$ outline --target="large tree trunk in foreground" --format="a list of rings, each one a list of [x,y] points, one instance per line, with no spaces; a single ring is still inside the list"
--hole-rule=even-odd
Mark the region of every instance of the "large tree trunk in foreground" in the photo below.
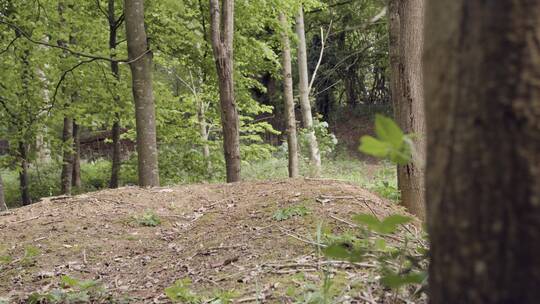
[[[303,9],[304,8],[300,7],[296,21],[296,30],[298,38],[298,58],[300,105],[301,106],[302,120],[303,127],[307,130],[308,145],[312,175],[316,176],[320,176],[321,172],[321,159],[317,139],[313,127],[313,119],[311,109],[311,104],[309,98],[309,80],[307,60],[307,55],[304,20]]]
[[[82,184],[81,177],[80,152],[80,128],[78,124],[73,120],[73,155],[72,178],[72,186],[76,188],[81,188]]]
[[[285,107],[285,117],[287,128],[288,156],[288,165],[289,177],[296,178],[299,176],[298,153],[298,148],[296,127],[295,108],[294,104],[292,70],[290,42],[288,35],[289,24],[286,16],[282,13],[279,14],[280,22],[283,28],[282,41],[282,62],[283,84],[283,98]]]
[[[0,212],[8,210],[7,205],[5,200],[4,189],[3,181],[1,175],[0,176]]]
[[[111,174],[111,179],[110,177],[109,187],[114,189],[119,187],[119,177],[121,166],[121,140],[120,142],[121,131],[120,114],[116,112],[112,128],[112,141],[113,147],[111,161],[112,159]],[[109,48],[111,52],[111,59],[115,58],[117,43],[117,37],[118,29],[121,23],[121,19],[117,19],[115,15],[115,0],[108,0],[108,10],[109,36]],[[120,78],[119,69],[119,65],[117,61],[111,61],[110,65],[112,74],[118,82]],[[119,105],[120,99],[116,90],[115,89],[114,104]]]
[[[73,152],[72,148],[73,138],[73,120],[68,117],[64,117],[63,130],[62,138],[63,146],[63,158],[61,176],[61,193],[67,195],[71,195],[72,185],[73,161]],[[66,147],[69,143],[70,147]]]
[[[226,164],[226,168],[227,182],[236,182],[241,180],[241,167],[239,129],[239,122],[237,106],[235,101],[233,71],[234,66],[233,53],[234,21],[234,0],[222,0],[221,6],[223,11],[221,11],[219,0],[210,0],[211,26],[211,37],[214,56],[217,69],[220,95],[221,115],[224,141],[223,145]]]
[[[19,155],[21,162],[21,170],[19,174],[20,190],[22,203],[24,206],[29,205],[32,203],[29,186],[29,173],[28,150],[28,145],[23,142],[19,142]]]
[[[408,211],[422,219],[425,218],[425,198],[424,175],[425,153],[425,123],[423,89],[423,76],[422,65],[424,0],[392,0],[390,4],[390,42],[393,47],[390,52],[391,65],[393,78],[391,87],[396,121],[406,133],[415,134],[413,160],[410,164],[398,167],[398,184],[401,195],[401,201]]]
[[[124,0],[124,6],[128,52],[132,77],[132,87],[135,106],[137,138],[138,166],[138,177],[140,186],[159,186],[158,161],[158,155],[156,133],[155,110],[152,82],[152,56],[148,48],[147,37],[145,30],[144,19],[144,0]]]
[[[428,131],[427,189],[428,225],[431,241],[430,286],[430,303],[476,303],[480,304],[501,303],[538,303],[540,296],[540,90],[539,81],[540,77],[540,2],[531,0],[511,1],[452,0],[454,1],[428,1],[425,51],[426,107]]]

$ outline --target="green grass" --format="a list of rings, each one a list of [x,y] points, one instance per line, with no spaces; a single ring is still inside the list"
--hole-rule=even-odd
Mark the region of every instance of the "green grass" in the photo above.
[[[399,193],[397,189],[397,182],[395,166],[385,162],[374,163],[368,163],[349,156],[343,152],[331,158],[323,159],[322,178],[342,180],[353,183],[375,192],[384,197],[394,201],[399,201]],[[30,170],[30,193],[33,201],[38,201],[41,197],[60,195],[60,163],[52,162],[46,165],[32,166]],[[242,168],[243,180],[249,181],[254,180],[269,180],[284,179],[288,177],[287,158],[282,154],[277,153],[274,157],[249,163],[243,161]],[[73,190],[74,194],[78,194],[100,190],[108,187],[111,165],[108,160],[100,160],[93,162],[81,162],[82,188]],[[19,181],[18,172],[14,170],[6,171],[1,172],[4,183],[4,190],[8,207],[18,207],[20,199]],[[137,184],[136,171],[132,162],[128,162],[122,166],[120,185]],[[309,176],[309,167],[305,159],[300,160],[300,172],[302,176]],[[168,177],[177,184],[191,181]],[[212,178],[211,182],[224,182]]]
[[[363,161],[347,156],[341,154],[332,159],[323,159],[322,178],[335,179],[350,182],[370,190],[386,198],[395,202],[399,201],[399,193],[397,189],[397,179],[395,166],[387,162],[381,162],[374,164],[369,164]],[[287,163],[287,158],[273,158],[242,166],[242,173],[244,180],[271,180],[288,178]],[[300,161],[300,172],[302,176],[308,176],[308,164],[304,161]]]

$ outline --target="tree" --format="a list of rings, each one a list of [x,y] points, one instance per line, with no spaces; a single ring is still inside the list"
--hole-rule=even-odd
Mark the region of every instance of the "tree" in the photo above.
[[[120,114],[116,111],[112,129],[112,142],[113,148],[111,160],[112,160],[111,171],[111,176],[109,184],[109,188],[118,188],[119,184],[119,177],[121,166],[121,140],[120,142],[121,131]],[[109,48],[111,52],[110,59],[115,59],[116,54],[118,29],[122,25],[124,18],[124,14],[117,19],[115,12],[115,0],[108,0],[107,11],[107,19],[109,27]],[[119,65],[117,61],[113,60],[110,63],[111,72],[117,82],[120,80]],[[120,97],[117,93],[113,98],[116,105],[118,105]]]
[[[296,21],[296,30],[298,37],[298,60],[300,101],[302,116],[302,122],[303,126],[307,131],[307,136],[312,174],[315,176],[319,176],[321,172],[321,159],[317,140],[314,129],[311,108],[309,97],[310,92],[309,83],[309,79],[307,61],[307,52],[304,21],[303,7],[300,6]]]
[[[235,99],[234,86],[234,63],[233,50],[234,28],[234,0],[222,0],[222,9],[220,9],[220,0],[210,0],[211,28],[211,37],[212,45],[218,76],[220,97],[221,115],[223,134],[223,143],[226,166],[227,182],[238,182],[241,178],[240,156],[239,123],[238,112]]]
[[[425,157],[425,122],[424,109],[422,59],[423,41],[423,24],[424,0],[392,0],[390,4],[390,44],[392,48],[390,54],[392,73],[392,96],[396,121],[405,132],[414,134],[414,161],[406,165],[398,165],[398,186],[401,193],[401,201],[409,212],[421,218],[425,217],[424,161]]]
[[[281,13],[279,17],[283,32],[282,35],[282,62],[283,84],[283,97],[285,108],[285,117],[287,128],[288,156],[288,161],[289,177],[296,178],[299,176],[298,153],[298,148],[296,126],[295,110],[293,92],[292,66],[291,59],[291,52],[290,43],[288,35],[289,27],[289,23],[285,14]]]
[[[148,186],[159,186],[158,161],[158,154],[156,132],[155,109],[152,82],[152,56],[148,44],[144,21],[144,0],[124,0],[124,10],[126,26],[126,33],[131,72],[132,76],[132,88],[135,105],[137,140],[139,186]]]
[[[81,174],[81,167],[80,160],[81,162],[80,151],[80,127],[78,123],[73,119],[73,129],[72,133],[73,139],[73,161],[72,170],[73,168],[72,175],[72,186],[76,188],[76,189],[80,189],[82,185]]]
[[[0,212],[8,210],[7,205],[5,199],[4,190],[3,181],[1,175],[0,176]]]
[[[63,125],[62,140],[64,146],[63,149],[63,156],[61,176],[61,193],[67,195],[71,195],[72,186],[73,168],[73,162],[74,158],[73,151],[73,119],[69,117],[65,116]]]
[[[540,49],[536,39],[540,34],[540,3],[536,1],[499,1],[457,0],[457,1],[428,1],[424,62],[428,140],[426,183],[427,189],[428,227],[431,240],[429,286],[431,303],[537,303],[540,296],[540,233],[540,110],[540,88],[537,81],[540,68],[539,53]]]

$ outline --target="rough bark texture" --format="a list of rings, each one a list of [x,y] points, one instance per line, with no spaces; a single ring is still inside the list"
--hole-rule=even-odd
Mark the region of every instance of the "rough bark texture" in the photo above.
[[[2,177],[0,175],[0,212],[8,210],[7,205],[5,199],[3,183]]]
[[[424,0],[392,0],[390,4],[390,43],[393,47],[390,52],[390,56],[393,80],[391,85],[395,116],[396,120],[405,133],[415,134],[413,162],[405,166],[398,166],[398,184],[401,195],[401,201],[408,211],[422,219],[425,218],[425,197],[424,176],[425,154],[425,123],[423,89],[422,53],[423,45]]]
[[[73,153],[72,146],[68,147],[67,148],[67,144],[72,145],[73,139],[73,119],[64,116],[62,140],[64,148],[63,154],[63,158],[61,176],[61,193],[67,195],[71,195],[72,185],[73,161]]]
[[[76,188],[81,188],[82,184],[81,177],[80,154],[80,128],[78,124],[73,120],[73,151],[72,182],[72,186]]]
[[[19,142],[19,155],[21,163],[21,170],[19,174],[20,188],[22,204],[25,205],[30,205],[32,202],[29,190],[29,173],[28,168],[29,170],[28,153],[28,146],[23,142]]]
[[[311,104],[309,98],[309,79],[307,61],[307,57],[306,42],[304,24],[303,8],[300,7],[296,20],[296,30],[298,38],[298,59],[300,104],[301,108],[303,126],[307,131],[310,160],[312,171],[312,175],[319,176],[321,172],[321,159],[318,144],[313,127],[313,121],[311,109]]]
[[[121,166],[121,144],[120,140],[121,130],[120,117],[119,113],[115,113],[115,120],[112,127],[112,141],[113,145],[111,161],[112,161],[110,182],[109,183],[109,187],[114,189],[119,187],[119,177]],[[121,19],[116,19],[115,12],[115,0],[108,0],[108,11],[107,9],[109,28],[109,48],[111,52],[111,59],[115,58],[117,43],[117,37],[118,29],[122,22]],[[111,61],[110,65],[112,74],[117,81],[120,79],[119,66],[117,61]],[[115,94],[114,99],[115,104],[119,105],[119,96]]]
[[[294,107],[293,84],[292,73],[291,52],[290,41],[288,35],[289,23],[286,16],[282,12],[279,17],[283,28],[282,41],[282,62],[283,84],[283,96],[285,112],[285,117],[287,128],[288,156],[288,165],[289,177],[294,178],[299,177],[298,148],[296,126],[296,121]]]
[[[137,140],[138,164],[138,173],[139,185],[144,187],[149,186],[159,186],[158,155],[156,133],[155,110],[152,82],[152,56],[149,50],[148,45],[144,22],[144,0],[124,0],[124,6],[128,52],[132,77],[132,86],[135,105]]]
[[[428,1],[425,51],[426,107],[428,131],[427,189],[428,225],[431,240],[430,289],[430,303],[537,303],[540,296],[540,192],[540,46],[540,2],[531,0],[508,1],[454,0],[452,1]]]
[[[222,0],[220,9],[220,0],[210,0],[211,28],[211,36],[213,51],[217,69],[220,95],[221,115],[224,143],[223,142],[226,165],[227,182],[235,182],[240,181],[241,177],[240,158],[239,122],[237,106],[235,100],[233,70],[234,65],[233,54],[234,20],[234,0]]]

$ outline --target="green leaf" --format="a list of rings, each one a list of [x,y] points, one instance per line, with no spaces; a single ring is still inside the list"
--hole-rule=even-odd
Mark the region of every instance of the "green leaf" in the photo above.
[[[359,150],[364,153],[376,157],[383,158],[387,157],[390,151],[391,147],[388,143],[379,140],[371,136],[362,136],[361,139],[361,144]]]
[[[363,256],[363,252],[359,249],[355,249],[347,248],[347,246],[351,246],[350,244],[338,243],[334,243],[322,249],[323,254],[327,257],[338,260],[344,260],[352,262],[357,262],[361,261]]]
[[[375,230],[379,229],[381,223],[375,216],[367,214],[358,214],[354,216],[353,217],[353,221],[358,224],[367,226],[370,230]]]
[[[395,149],[400,149],[403,144],[404,134],[400,127],[396,124],[394,120],[377,113],[375,121],[375,131],[377,135],[382,141],[390,143]]]
[[[422,284],[427,277],[427,274],[424,272],[415,272],[403,275],[400,275],[396,273],[391,273],[384,276],[381,280],[382,283],[388,287],[393,289],[397,289],[405,285],[414,284]]]
[[[406,216],[398,215],[392,215],[388,217],[387,217],[383,220],[381,224],[381,228],[386,234],[393,233],[396,231],[398,226],[404,224],[408,223],[413,220],[412,219],[412,218]]]

